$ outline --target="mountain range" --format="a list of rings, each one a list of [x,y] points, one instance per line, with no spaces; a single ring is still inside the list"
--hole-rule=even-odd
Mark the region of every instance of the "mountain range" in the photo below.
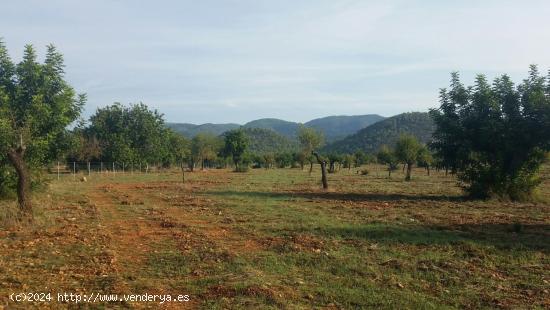
[[[219,135],[226,131],[241,127],[248,128],[253,128],[270,129],[287,138],[295,139],[300,123],[273,118],[265,118],[254,120],[242,125],[232,123],[218,124],[207,123],[198,125],[186,123],[167,123],[167,126],[180,133],[188,137],[193,137],[199,133],[210,133],[215,135]],[[332,142],[345,137],[356,132],[361,129],[384,119],[384,117],[376,114],[367,114],[369,115],[341,116],[331,116],[314,119],[303,124],[304,126],[314,128],[324,133],[326,142]]]
[[[321,148],[321,153],[352,153],[359,150],[369,153],[375,152],[383,145],[393,146],[401,134],[406,133],[413,135],[423,143],[428,143],[435,128],[434,123],[426,112],[409,112],[386,118],[377,114],[350,116],[331,116],[312,120],[303,124],[304,126],[314,128],[322,132],[325,137],[325,146]],[[272,118],[265,118],[252,121],[242,125],[232,123],[222,124],[213,124],[209,123],[199,125],[184,123],[167,123],[168,127],[190,138],[200,133],[209,133],[215,135],[220,135],[229,130],[242,127],[250,141],[250,150],[255,153],[274,153],[288,151],[298,151],[299,145],[296,136],[300,123],[293,122]]]

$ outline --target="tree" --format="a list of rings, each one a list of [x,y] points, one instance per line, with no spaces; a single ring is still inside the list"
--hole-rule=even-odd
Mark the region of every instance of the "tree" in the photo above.
[[[190,141],[180,134],[169,130],[169,143],[170,155],[173,162],[179,164],[182,174],[182,183],[185,183],[185,163],[189,159],[191,151],[190,150]]]
[[[327,160],[319,155],[317,152],[313,152],[312,155],[314,155],[317,160],[317,162],[321,165],[322,181],[323,189],[328,189],[327,171],[326,168]]]
[[[292,165],[293,161],[294,161],[293,154],[289,152],[280,152],[275,155],[275,162],[278,168],[285,168]]]
[[[329,161],[329,173],[335,173],[335,164],[337,163],[341,163],[342,161],[342,156],[339,154],[332,153],[327,156]]]
[[[303,125],[301,125],[298,130],[298,138],[301,148],[302,152],[306,158],[320,147],[321,147],[324,141],[323,133],[317,131],[313,128],[306,127]],[[311,173],[313,168],[313,160],[314,159],[310,158],[310,168],[309,173]]]
[[[100,141],[100,145],[102,149],[101,159],[105,161],[117,162],[123,164],[145,164],[147,172],[150,163],[159,163],[165,160],[169,157],[168,142],[169,135],[168,130],[164,124],[163,115],[156,110],[150,110],[146,105],[142,103],[125,106],[119,103],[116,103],[99,109],[90,118],[90,125],[86,129],[87,135],[96,137]]]
[[[421,149],[421,145],[415,137],[407,134],[402,134],[398,140],[395,147],[395,155],[398,160],[406,165],[406,175],[405,180],[410,182],[411,178],[411,174],[413,165],[417,162],[419,151]]]
[[[381,163],[387,165],[388,175],[391,179],[391,172],[397,169],[398,160],[393,151],[388,148],[387,146],[383,145],[377,154],[377,161]]]
[[[233,160],[235,167],[235,172],[244,171],[243,167],[238,166],[242,163],[245,154],[248,147],[249,142],[247,137],[242,129],[236,129],[224,133],[224,152],[227,156],[231,156]]]
[[[534,188],[541,182],[535,175],[544,160],[544,155],[550,148],[550,82],[550,78],[541,77],[536,66],[531,66],[528,77],[517,88],[507,75],[497,77],[491,86],[483,75],[478,75],[473,87],[465,87],[461,82],[457,73],[452,74],[450,90],[443,89],[440,93],[440,108],[429,111],[437,126],[434,133],[432,147],[445,166],[449,166],[455,171],[462,185],[468,194],[475,197],[484,197],[495,196],[506,197],[516,200],[530,197]]]
[[[193,137],[191,142],[192,164],[191,170],[193,170],[195,163],[201,163],[201,168],[203,171],[207,162],[215,159],[219,150],[221,146],[221,141],[215,136],[209,133],[200,133]]]
[[[28,213],[32,212],[32,204],[30,198],[31,170],[56,158],[63,150],[60,146],[61,137],[67,134],[67,126],[78,119],[86,99],[85,95],[77,95],[74,90],[64,79],[64,68],[63,57],[52,44],[48,46],[44,64],[38,63],[34,48],[30,45],[26,45],[22,61],[16,65],[11,61],[4,43],[0,40],[0,152],[6,157],[17,173],[17,190],[18,202],[21,210]]]
[[[361,150],[357,150],[354,154],[354,164],[356,168],[359,167],[364,164],[367,163],[367,155]]]
[[[355,156],[351,154],[345,154],[342,156],[342,160],[343,166],[344,168],[348,168],[350,171],[353,164],[355,161]]]
[[[424,145],[422,145],[419,150],[418,152],[417,161],[418,166],[426,168],[428,176],[430,175],[430,169],[432,165],[434,160],[432,155],[429,149]]]

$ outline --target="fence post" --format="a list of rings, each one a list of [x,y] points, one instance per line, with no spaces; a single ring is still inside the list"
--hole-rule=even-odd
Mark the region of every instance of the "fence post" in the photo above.
[[[59,160],[57,163],[57,180],[60,180],[60,171]]]
[[[88,176],[92,175],[91,174],[91,170],[90,163],[88,160],[87,164],[88,168]]]
[[[76,177],[76,162],[73,162],[73,178],[75,181]]]
[[[113,162],[112,165],[112,169],[113,175],[116,173],[115,168],[115,162]]]

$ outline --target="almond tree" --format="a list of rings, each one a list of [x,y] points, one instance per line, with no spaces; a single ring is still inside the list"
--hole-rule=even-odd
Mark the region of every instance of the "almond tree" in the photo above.
[[[536,66],[531,66],[528,76],[517,88],[507,75],[499,76],[490,85],[484,75],[478,76],[473,87],[466,87],[461,83],[457,73],[453,73],[449,90],[442,89],[440,97],[440,108],[430,112],[437,126],[431,146],[447,168],[450,166],[457,175],[466,191],[472,196],[479,197],[497,196],[510,198],[515,200],[528,198],[540,181],[535,175],[545,159],[545,153],[550,150],[550,75],[546,79],[540,75]]]
[[[0,153],[7,158],[17,173],[17,195],[20,209],[26,213],[30,214],[32,210],[30,191],[32,170],[53,160],[63,151],[60,146],[67,133],[67,126],[78,119],[85,101],[85,95],[77,95],[73,89],[64,79],[64,68],[63,57],[52,44],[48,46],[44,63],[38,63],[34,47],[26,44],[22,61],[15,65],[9,56],[4,43],[0,40]]]

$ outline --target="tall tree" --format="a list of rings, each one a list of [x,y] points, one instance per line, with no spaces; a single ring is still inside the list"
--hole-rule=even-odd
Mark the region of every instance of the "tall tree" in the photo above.
[[[193,159],[193,166],[196,162],[201,164],[201,170],[204,170],[206,163],[215,159],[221,146],[221,141],[217,137],[212,134],[208,133],[199,133],[192,139],[191,144],[191,151]]]
[[[150,163],[160,163],[168,157],[168,130],[165,126],[162,114],[155,110],[150,110],[146,105],[142,103],[125,106],[119,103],[114,104],[97,110],[95,114],[90,117],[90,126],[86,129],[89,136],[95,136],[100,142],[102,150],[102,160],[120,163],[121,164],[145,164],[147,170]]]
[[[417,162],[418,160],[418,166],[421,167],[425,168],[427,171],[428,177],[430,174],[430,170],[434,160],[432,154],[428,148],[424,145],[422,145],[418,151]]]
[[[18,202],[21,210],[30,213],[32,209],[30,196],[31,170],[56,158],[62,150],[59,143],[67,132],[67,126],[78,119],[86,99],[85,95],[77,95],[74,90],[64,79],[64,68],[63,57],[52,44],[48,46],[44,64],[38,62],[34,48],[30,45],[25,46],[23,58],[21,62],[16,65],[11,61],[5,44],[0,40],[0,151],[9,161],[14,168],[18,176],[17,187]]]
[[[441,107],[430,112],[437,126],[432,147],[445,165],[450,165],[456,172],[466,191],[471,195],[476,197],[501,196],[516,199],[528,198],[539,181],[535,175],[544,159],[544,153],[550,149],[550,81],[540,75],[536,66],[531,66],[528,77],[517,88],[507,75],[497,77],[491,86],[483,75],[478,76],[473,87],[466,88],[461,82],[457,73],[453,73],[449,90],[442,89],[440,97]]]
[[[305,158],[309,158],[310,166],[309,174],[312,172],[313,164],[313,159],[309,156],[316,150],[324,144],[324,138],[322,132],[316,130],[312,128],[306,127],[303,125],[301,125],[298,130],[298,138],[301,148],[302,153],[303,153]]]
[[[169,134],[168,140],[171,160],[170,161],[179,165],[182,173],[182,183],[185,183],[185,164],[188,160],[191,152],[190,147],[190,141],[180,134],[169,130],[168,136]]]
[[[385,145],[383,145],[380,149],[377,154],[377,158],[378,162],[387,166],[388,173],[388,177],[391,178],[391,172],[397,169],[398,161],[397,157],[396,156],[392,150]]]
[[[244,168],[240,167],[240,165],[243,161],[245,153],[248,147],[249,143],[248,139],[242,129],[236,129],[224,133],[224,153],[227,155],[232,157],[235,167],[236,172],[243,171]]]
[[[413,165],[417,162],[418,158],[419,150],[421,149],[421,145],[415,137],[411,135],[403,134],[398,140],[395,147],[395,154],[398,160],[406,165],[406,175],[405,180],[410,182],[411,178],[411,174]]]

